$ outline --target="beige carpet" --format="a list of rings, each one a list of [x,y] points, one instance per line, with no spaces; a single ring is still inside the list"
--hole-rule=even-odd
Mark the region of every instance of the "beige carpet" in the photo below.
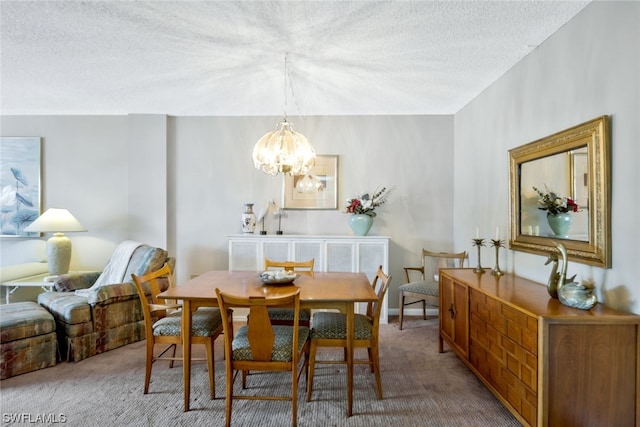
[[[300,382],[298,424],[303,426],[520,426],[517,421],[456,357],[449,349],[444,355],[437,352],[437,319],[427,320],[409,319],[404,330],[399,332],[396,323],[381,326],[381,372],[385,399],[377,401],[373,376],[365,366],[356,366],[354,385],[354,416],[346,417],[346,378],[344,365],[319,365],[316,370],[313,401],[307,403],[304,396],[304,377]],[[182,365],[169,369],[165,363],[154,366],[149,395],[143,395],[144,359],[144,344],[140,342],[74,363],[62,363],[54,367],[14,377],[0,382],[1,425],[12,425],[11,417],[24,415],[23,421],[46,418],[64,420],[66,426],[123,426],[224,425],[224,365],[220,338],[216,350],[216,400],[208,399],[208,383],[205,365],[201,362],[194,365],[192,371],[191,412],[183,413]],[[236,426],[290,426],[290,402],[235,401],[232,424]],[[276,387],[288,391],[288,374],[267,374],[257,373],[250,376],[251,393]],[[325,349],[325,357],[340,357],[340,352]]]

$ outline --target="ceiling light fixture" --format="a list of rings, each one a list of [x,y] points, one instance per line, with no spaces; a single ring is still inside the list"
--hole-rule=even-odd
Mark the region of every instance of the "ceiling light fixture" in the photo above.
[[[275,130],[266,134],[258,141],[253,150],[253,158],[254,166],[266,173],[274,176],[280,173],[287,173],[293,175],[306,174],[315,164],[315,150],[306,137],[293,129],[292,125],[287,120],[287,88],[292,85],[289,76],[289,67],[288,54],[285,54],[284,95],[284,120],[277,125]]]

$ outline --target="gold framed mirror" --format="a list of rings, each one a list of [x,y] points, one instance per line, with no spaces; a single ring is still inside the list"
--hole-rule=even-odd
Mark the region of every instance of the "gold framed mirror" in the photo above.
[[[610,151],[609,116],[602,116],[590,121],[513,149],[509,150],[510,168],[510,229],[509,244],[511,249],[544,255],[556,250],[555,241],[561,242],[566,246],[570,261],[611,268],[610,193]],[[570,224],[567,229],[561,229],[555,224],[561,216]],[[569,215],[559,215],[565,211],[569,211]],[[545,194],[547,204],[543,203]]]

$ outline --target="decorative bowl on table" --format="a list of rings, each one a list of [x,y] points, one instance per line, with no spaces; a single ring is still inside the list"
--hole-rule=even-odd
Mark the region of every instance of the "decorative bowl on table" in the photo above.
[[[275,284],[279,285],[290,284],[300,276],[292,271],[287,271],[281,270],[277,271],[275,270],[273,271],[265,271],[259,275],[262,282],[266,284]]]

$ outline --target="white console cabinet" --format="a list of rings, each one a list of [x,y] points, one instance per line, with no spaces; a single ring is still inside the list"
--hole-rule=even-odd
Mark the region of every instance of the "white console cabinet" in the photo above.
[[[264,270],[264,258],[280,261],[303,261],[315,258],[314,270],[325,272],[364,272],[371,281],[379,266],[388,274],[389,244],[390,238],[385,236],[364,236],[314,235],[266,235],[268,236],[238,234],[229,236],[229,270],[260,271]],[[381,323],[387,323],[387,301],[385,297],[381,315]],[[360,313],[364,313],[364,303],[355,310]]]

